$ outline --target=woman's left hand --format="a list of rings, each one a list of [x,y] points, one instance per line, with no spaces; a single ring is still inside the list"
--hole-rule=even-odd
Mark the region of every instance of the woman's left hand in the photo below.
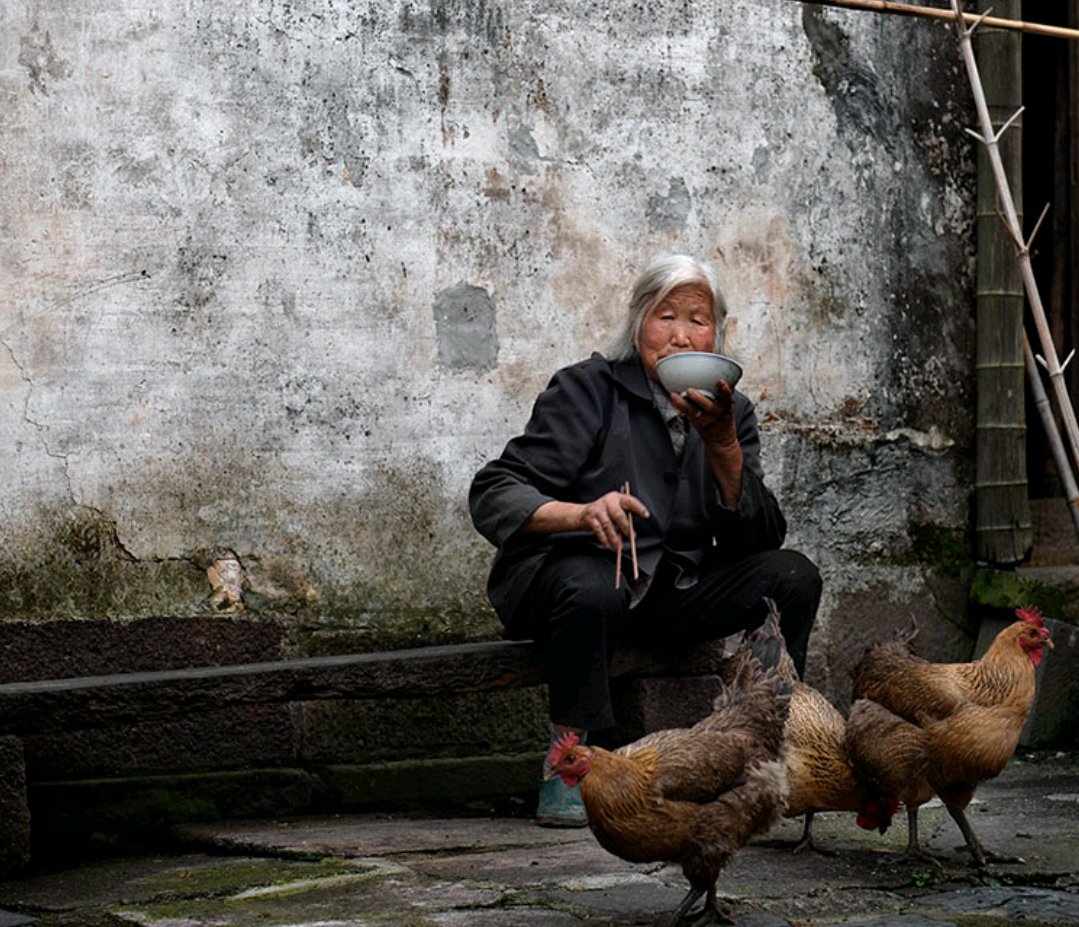
[[[732,388],[724,381],[720,380],[716,383],[714,400],[697,389],[688,389],[686,398],[675,393],[670,394],[671,402],[679,412],[700,435],[705,444],[711,448],[716,449],[737,445],[737,437]]]
[[[709,466],[717,483],[724,503],[733,510],[741,498],[743,454],[738,440],[732,389],[725,381],[718,381],[715,387],[715,400],[711,399],[699,390],[689,389],[685,398],[674,393],[670,394],[672,403],[701,436],[709,462]]]

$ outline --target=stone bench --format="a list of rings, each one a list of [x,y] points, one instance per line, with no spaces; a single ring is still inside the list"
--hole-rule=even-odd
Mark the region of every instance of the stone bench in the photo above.
[[[260,710],[266,706],[292,707],[368,700],[441,698],[470,693],[489,693],[540,685],[545,677],[539,651],[531,642],[494,641],[377,652],[28,681],[0,683],[0,872],[13,873],[26,865],[30,856],[33,777],[27,775],[24,741],[29,738],[105,736],[136,726],[148,736],[172,723],[193,723],[197,742],[200,719],[204,727],[228,710]],[[723,641],[651,651],[627,647],[620,650],[611,668],[620,726],[611,739],[622,741],[659,728],[689,724],[707,712],[718,689],[718,675],[726,655]],[[282,761],[293,767],[305,765],[294,755]]]

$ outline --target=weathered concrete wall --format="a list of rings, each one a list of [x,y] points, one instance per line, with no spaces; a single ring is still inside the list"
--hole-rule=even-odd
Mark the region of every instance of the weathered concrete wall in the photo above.
[[[550,372],[604,345],[635,273],[655,254],[676,249],[715,260],[732,310],[728,350],[745,363],[744,389],[760,403],[767,465],[792,521],[791,541],[821,562],[829,583],[812,672],[839,673],[848,648],[834,631],[909,610],[945,612],[962,627],[962,607],[919,561],[918,531],[961,532],[967,527],[970,433],[972,163],[965,84],[947,27],[771,0],[635,5],[481,0],[119,3],[9,5],[0,15],[0,185],[3,285],[0,328],[0,613],[10,619],[188,614],[241,607],[226,588],[211,599],[213,562],[240,561],[246,612],[286,615],[303,647],[340,632],[353,646],[495,633],[482,588],[490,552],[468,523],[464,496],[473,471],[519,429]]]

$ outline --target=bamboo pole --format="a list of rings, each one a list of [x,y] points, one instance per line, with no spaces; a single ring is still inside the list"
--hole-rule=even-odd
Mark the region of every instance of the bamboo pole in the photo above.
[[[994,132],[971,42],[971,34],[984,19],[980,18],[969,28],[956,0],[950,0],[963,60],[966,67],[981,127],[981,135],[969,129],[967,131],[982,142],[988,155],[997,186],[1005,224],[1016,246],[1018,261],[1028,302],[1042,348],[1043,357],[1073,460],[1079,461],[1079,428],[1064,378],[1064,371],[1056,352],[1030,259],[1030,242],[1024,239],[1014,200],[998,149],[998,141],[1023,111],[1019,109],[1002,127],[998,132]]]
[[[1051,403],[1043,385],[1033,353],[1024,331],[1023,338],[1026,374],[1029,380],[1036,407],[1043,424],[1054,460],[1057,467],[1077,533],[1079,533],[1079,490],[1053,414]]]
[[[800,0],[811,4],[842,8],[864,10],[933,19],[952,22],[957,14],[947,10],[917,6],[912,4],[893,2],[889,0]],[[988,26],[1065,39],[1079,40],[1079,30],[1075,29],[997,17],[981,17],[977,14],[959,12],[964,22],[972,25],[981,22]]]

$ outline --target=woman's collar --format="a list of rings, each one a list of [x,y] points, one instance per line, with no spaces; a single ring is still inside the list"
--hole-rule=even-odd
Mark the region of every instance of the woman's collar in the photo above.
[[[617,382],[630,392],[642,399],[652,402],[652,394],[647,375],[639,355],[635,354],[629,358],[612,362],[612,373]]]

